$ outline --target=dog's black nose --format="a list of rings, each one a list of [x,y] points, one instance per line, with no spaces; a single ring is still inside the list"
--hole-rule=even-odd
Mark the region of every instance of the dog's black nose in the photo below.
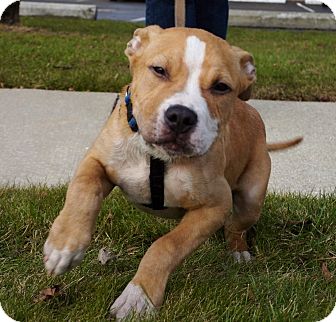
[[[188,108],[182,105],[172,105],[166,110],[164,118],[166,123],[172,131],[176,132],[177,134],[186,132],[193,128],[196,125],[197,121],[197,115],[195,112]]]

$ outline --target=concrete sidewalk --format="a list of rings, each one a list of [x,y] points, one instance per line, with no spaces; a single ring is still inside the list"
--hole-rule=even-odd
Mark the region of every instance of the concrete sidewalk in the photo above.
[[[70,179],[78,163],[94,140],[110,113],[117,94],[109,93],[69,92],[36,90],[0,89],[0,185],[13,184],[21,185],[34,184],[42,184],[53,185],[66,182]],[[336,133],[335,129],[336,109],[336,103],[288,102],[251,100],[250,104],[258,109],[264,119],[267,129],[268,141],[279,141],[302,135],[304,136],[304,142],[296,148],[281,152],[274,152],[272,156],[273,168],[269,187],[269,191],[284,192],[288,191],[305,193],[336,192]]]

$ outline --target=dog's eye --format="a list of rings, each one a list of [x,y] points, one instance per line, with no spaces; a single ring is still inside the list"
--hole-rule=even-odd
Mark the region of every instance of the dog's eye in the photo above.
[[[151,66],[150,68],[157,76],[162,77],[167,77],[167,73],[165,69],[159,66]]]
[[[231,88],[226,84],[222,82],[217,82],[211,87],[211,91],[215,94],[225,94],[231,91]]]

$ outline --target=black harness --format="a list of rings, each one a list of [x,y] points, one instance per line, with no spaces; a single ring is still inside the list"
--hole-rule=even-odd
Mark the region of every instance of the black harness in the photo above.
[[[150,159],[150,172],[149,177],[151,197],[151,204],[143,206],[148,207],[154,210],[158,210],[167,209],[164,206],[164,183],[165,163],[161,159],[155,158],[151,156]],[[127,110],[127,119],[130,129],[134,132],[138,132],[138,126],[135,118],[133,115],[133,111],[131,98],[131,94],[128,87],[126,91],[125,99],[125,103]]]

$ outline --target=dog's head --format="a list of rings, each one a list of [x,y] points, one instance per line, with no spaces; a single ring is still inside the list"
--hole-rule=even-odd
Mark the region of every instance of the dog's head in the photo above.
[[[238,48],[231,46],[225,41],[203,30],[183,28],[160,29],[157,25],[135,30],[133,38],[127,45],[125,52],[128,57],[133,80],[131,85],[133,112],[138,124],[140,135],[150,145],[171,157],[178,156],[197,156],[206,153],[218,135],[221,127],[225,126],[231,114],[236,99],[240,98],[245,100],[249,98],[251,91],[251,87],[256,78],[252,55]]]

